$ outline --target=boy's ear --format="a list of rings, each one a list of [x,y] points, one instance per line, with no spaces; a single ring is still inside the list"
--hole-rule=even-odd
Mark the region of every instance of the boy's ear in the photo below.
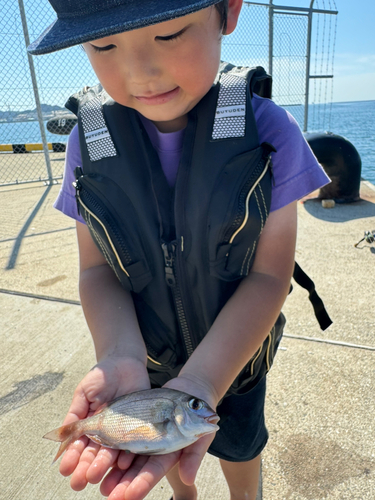
[[[229,0],[228,4],[227,23],[227,27],[225,33],[226,35],[232,33],[236,27],[242,6],[243,2],[243,0]]]

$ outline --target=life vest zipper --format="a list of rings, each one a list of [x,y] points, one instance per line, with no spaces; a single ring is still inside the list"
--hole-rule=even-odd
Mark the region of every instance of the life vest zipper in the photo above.
[[[274,326],[268,336],[269,340],[267,348],[266,356],[267,372],[268,373],[272,365],[270,357],[271,352],[273,352],[273,337],[272,333],[274,333],[274,328],[275,330]]]
[[[162,366],[162,363],[159,362],[152,358],[151,356],[147,355],[147,358],[154,364],[159,365],[157,366]]]
[[[163,251],[165,267],[165,277],[167,285],[171,288],[178,322],[186,354],[189,359],[194,350],[183,302],[181,290],[177,276],[175,263],[176,261],[176,248],[177,242],[165,243],[164,241],[161,246]]]
[[[235,238],[241,231],[245,226],[248,220],[249,214],[249,203],[251,195],[254,191],[257,186],[263,178],[267,171],[269,167],[271,160],[271,156],[268,156],[265,166],[263,170],[258,178],[249,191],[248,191],[245,203],[245,215],[241,225],[240,226],[233,234],[229,240],[229,243],[232,244]]]
[[[157,353],[155,351],[150,345],[149,343],[145,341],[145,343],[147,351],[147,359],[148,359],[153,363],[159,366],[162,366],[162,363],[161,363],[155,359],[157,357]],[[151,352],[151,356],[150,354]]]
[[[80,193],[82,189],[82,184],[77,180],[74,184],[76,191],[76,198],[79,203],[86,211],[92,217],[100,224],[104,231],[114,254],[121,269],[125,274],[129,279],[130,277],[129,273],[126,270],[121,259],[109,234],[105,225],[95,213],[91,210],[88,207],[82,200]],[[105,215],[101,207],[91,195],[86,191],[87,195],[96,206],[99,212],[100,211]],[[125,247],[121,246],[122,250],[125,251],[125,256],[128,258],[129,264],[131,261],[130,255]]]
[[[263,349],[263,343],[259,348],[258,350],[254,356],[255,357],[251,360],[250,371],[251,376],[253,376],[254,372],[254,366],[256,361],[259,357]]]

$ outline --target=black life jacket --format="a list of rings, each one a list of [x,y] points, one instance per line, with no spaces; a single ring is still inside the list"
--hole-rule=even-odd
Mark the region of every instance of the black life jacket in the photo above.
[[[275,149],[267,142],[260,145],[251,100],[254,89],[260,94],[270,92],[271,80],[262,68],[239,68],[222,63],[218,76],[210,90],[189,114],[175,187],[169,188],[158,157],[136,111],[114,102],[100,86],[84,89],[70,98],[66,107],[78,116],[83,169],[76,169],[76,195],[78,208],[85,220],[95,242],[125,289],[132,293],[139,323],[148,353],[148,368],[151,381],[156,387],[176,375],[210,328],[222,308],[251,268],[260,234],[268,217],[271,200],[272,167],[271,154]],[[270,368],[285,321],[281,313],[278,321],[263,344],[233,384],[229,392],[241,393],[250,390]]]

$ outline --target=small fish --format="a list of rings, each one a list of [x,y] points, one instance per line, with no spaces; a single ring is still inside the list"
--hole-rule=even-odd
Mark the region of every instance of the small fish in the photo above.
[[[54,463],[72,442],[85,435],[95,442],[103,446],[115,449],[126,450],[133,453],[151,455],[166,454],[183,448],[191,444],[204,435],[217,431],[219,427],[215,424],[220,420],[218,416],[206,402],[195,397],[179,391],[165,388],[140,391],[119,397],[101,406],[92,416],[61,427],[48,433],[42,437],[62,443],[54,460]]]

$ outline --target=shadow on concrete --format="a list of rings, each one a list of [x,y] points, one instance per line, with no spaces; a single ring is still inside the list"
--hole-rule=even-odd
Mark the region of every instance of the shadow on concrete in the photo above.
[[[76,228],[75,226],[72,226],[64,228],[48,231],[38,233],[34,233],[30,234],[24,236],[25,239],[28,238],[39,236],[43,236],[48,234],[59,233],[65,231],[75,230]],[[15,238],[10,238],[2,240],[0,240],[0,244],[1,243],[12,241],[15,241],[18,237],[18,236]]]
[[[46,183],[43,181],[38,180],[34,182],[33,181],[26,183],[21,183],[9,185],[0,185],[0,193],[5,192],[7,193],[17,191],[22,193],[22,192],[27,190],[44,189],[46,188]],[[56,182],[56,184],[59,184],[59,182]],[[60,180],[59,178],[57,181]]]
[[[375,469],[375,461],[352,451],[348,452],[332,439],[323,439],[302,434],[295,434],[288,438],[283,448],[279,450],[279,458],[285,479],[289,486],[290,496],[312,500],[323,500],[340,484],[357,477],[365,478]]]
[[[15,239],[15,242],[8,262],[5,268],[7,270],[14,269],[19,253],[22,241],[27,231],[39,210],[42,206],[44,202],[48,195],[48,194],[52,187],[50,184],[45,190],[39,201],[38,201],[29,217],[28,218]]]
[[[304,207],[307,212],[314,217],[328,222],[339,223],[351,220],[373,217],[375,216],[375,204],[369,201],[363,200],[354,203],[336,204],[334,208],[323,208],[320,199],[314,199],[305,200]],[[365,231],[373,228],[364,228]]]
[[[365,252],[369,252],[375,255],[375,247],[371,246],[369,245],[371,244],[364,243],[363,246],[359,246],[355,248],[358,250],[365,251]]]
[[[22,381],[16,384],[16,388],[11,392],[0,398],[0,416],[11,411],[26,405],[32,401],[49,392],[53,391],[62,381],[64,376],[64,372],[52,373],[54,372],[47,372],[42,375],[38,375],[30,379]]]

